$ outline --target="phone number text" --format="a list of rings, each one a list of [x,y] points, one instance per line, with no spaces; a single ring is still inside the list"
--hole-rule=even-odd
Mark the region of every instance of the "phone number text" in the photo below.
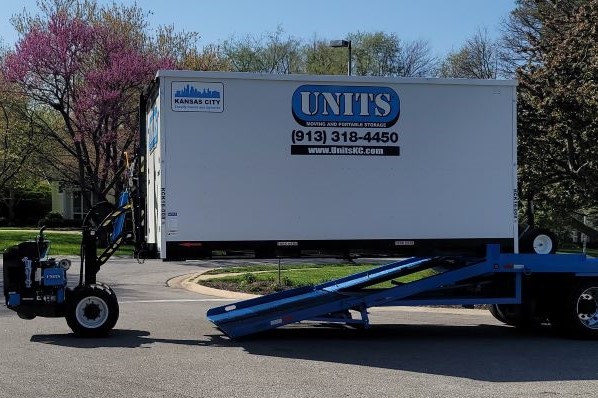
[[[309,142],[320,143],[325,145],[328,141],[334,143],[376,142],[377,143],[397,143],[399,139],[398,132],[379,131],[371,132],[373,131],[361,132],[346,130],[304,130],[296,129],[291,132],[292,143],[295,144],[305,142]]]

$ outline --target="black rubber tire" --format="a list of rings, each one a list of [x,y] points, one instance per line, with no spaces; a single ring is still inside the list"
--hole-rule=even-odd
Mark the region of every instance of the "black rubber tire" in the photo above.
[[[550,319],[552,326],[568,337],[587,339],[598,339],[598,279],[592,278],[582,278],[574,283],[558,299]]]
[[[489,306],[489,311],[492,316],[500,322],[507,324],[509,324],[507,318],[505,318],[501,310],[500,310],[498,305],[494,304]]]
[[[17,312],[18,317],[21,319],[28,320],[32,320],[36,318],[36,315],[28,313],[22,312]]]
[[[533,229],[526,232],[520,239],[520,252],[523,253],[548,254],[554,254],[558,248],[558,242],[555,234],[548,230],[544,229]],[[540,239],[540,244],[533,244],[538,239]]]
[[[116,296],[112,288],[108,285],[102,282],[96,282],[96,285],[99,286],[103,287],[105,289],[112,295]]]
[[[511,326],[523,329],[537,329],[543,323],[535,315],[530,305],[520,304],[521,305],[513,304],[495,304],[490,306],[489,311],[497,320]]]
[[[96,227],[111,213],[116,210],[116,206],[111,203],[106,201],[102,201],[94,205],[86,214],[81,227]]]
[[[76,288],[70,295],[66,304],[66,313],[65,317],[68,325],[75,334],[82,337],[102,337],[107,335],[114,327],[119,317],[119,305],[115,294],[109,287],[103,284],[93,284]]]
[[[93,227],[95,230],[109,214],[116,210],[116,206],[111,203],[106,201],[102,201],[94,205],[86,214],[82,224],[82,228],[89,227]],[[97,231],[103,234],[101,236],[96,236],[98,248],[104,248],[108,247],[110,240],[110,235],[112,232],[112,228]]]

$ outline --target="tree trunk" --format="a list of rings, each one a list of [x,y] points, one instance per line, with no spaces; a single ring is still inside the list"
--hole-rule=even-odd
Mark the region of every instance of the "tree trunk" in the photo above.
[[[525,212],[527,220],[527,225],[531,228],[529,229],[534,229],[535,227],[535,217],[534,204],[533,195],[529,195],[526,201],[526,210]]]
[[[9,188],[8,191],[9,195],[5,202],[7,209],[7,219],[8,225],[14,225],[15,219],[15,208],[17,203],[15,195],[15,192],[13,188]]]

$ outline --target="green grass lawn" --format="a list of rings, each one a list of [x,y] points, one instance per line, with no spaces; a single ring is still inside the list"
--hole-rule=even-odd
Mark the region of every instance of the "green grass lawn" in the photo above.
[[[291,264],[281,267],[280,285],[277,266],[265,264],[263,265],[252,265],[213,270],[205,274],[239,273],[235,275],[199,280],[198,283],[211,287],[242,292],[262,294],[267,294],[279,290],[303,286],[312,286],[357,273],[371,270],[379,265],[369,264],[352,265],[346,264]],[[435,274],[433,270],[426,270],[396,279],[396,281],[405,283]],[[393,286],[390,281],[372,286],[370,288],[388,288]]]
[[[45,238],[51,242],[50,246],[49,255],[53,257],[60,255],[66,256],[69,255],[78,256],[80,253],[81,237],[82,235],[80,231],[50,231],[46,230],[44,233]],[[4,251],[8,247],[15,245],[23,241],[32,240],[39,234],[39,230],[33,229],[0,229],[0,251]],[[132,255],[132,247],[123,246],[117,251],[116,255]]]
[[[558,253],[569,254],[581,254],[582,252],[581,250],[567,249],[562,249],[564,250],[559,250]],[[587,249],[586,252],[587,255],[593,257],[598,257],[598,249]]]
[[[203,280],[199,280],[198,283],[211,287],[227,290],[261,294],[268,294],[286,288],[315,285],[374,268],[377,265],[369,264],[355,265],[346,263],[330,264],[319,264],[308,263],[304,264],[281,264],[281,279],[280,283],[276,264],[255,264],[243,266],[220,268],[212,270],[203,275],[209,275],[234,273],[234,275]],[[395,280],[404,283],[423,278],[434,274],[434,270],[428,270],[399,278]],[[575,253],[581,253],[581,249],[572,245],[568,245],[558,252],[562,254]],[[586,249],[586,255],[598,258],[598,249]],[[370,287],[374,288],[388,288],[393,286],[390,281]]]
[[[269,264],[253,264],[241,266],[224,267],[211,270],[202,275],[211,275],[231,273],[238,273],[253,272],[277,270],[278,266],[271,263]],[[350,264],[346,263],[326,264],[305,263],[303,264],[283,264],[281,266],[281,270],[298,269],[302,269],[306,268],[313,269],[313,268],[346,267],[350,269],[352,267],[360,267],[361,265]],[[365,266],[373,267],[373,265],[367,265]]]
[[[571,254],[577,254],[582,253],[582,249],[576,246],[572,245],[565,245],[564,247],[558,250],[558,253]],[[594,257],[598,257],[598,249],[587,248],[585,253],[589,256]]]
[[[352,274],[372,269],[374,265],[335,265],[331,264],[320,267],[314,268],[307,266],[295,268],[290,266],[281,271],[281,277],[289,279],[293,282],[293,286],[301,286],[318,284]],[[247,274],[254,275],[257,281],[273,281],[278,279],[278,270],[273,270],[273,266],[269,266],[269,271],[264,271],[261,266],[252,270],[251,267],[243,267],[244,271],[239,275],[233,275],[216,279],[223,281],[242,281],[248,279]]]

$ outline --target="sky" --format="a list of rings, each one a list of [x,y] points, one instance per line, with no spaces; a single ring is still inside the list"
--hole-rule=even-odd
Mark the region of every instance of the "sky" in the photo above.
[[[121,0],[115,2],[129,5],[136,2],[143,10],[152,12],[148,19],[152,27],[174,24],[177,31],[197,31],[200,35],[199,46],[214,44],[233,37],[242,38],[248,35],[258,35],[275,31],[280,25],[286,34],[306,41],[315,38],[328,40],[343,39],[348,33],[380,31],[397,34],[399,38],[410,41],[423,39],[429,43],[433,55],[441,57],[459,48],[480,29],[486,29],[490,38],[499,37],[501,23],[515,6],[515,0],[373,0],[368,1],[346,0],[301,0],[293,3],[280,0],[254,0],[250,1],[236,0]],[[35,0],[2,0],[0,11],[0,35],[5,45],[12,47],[18,38],[10,22],[10,17],[25,9],[34,14],[37,9]],[[112,0],[99,0],[99,3],[112,3]]]

